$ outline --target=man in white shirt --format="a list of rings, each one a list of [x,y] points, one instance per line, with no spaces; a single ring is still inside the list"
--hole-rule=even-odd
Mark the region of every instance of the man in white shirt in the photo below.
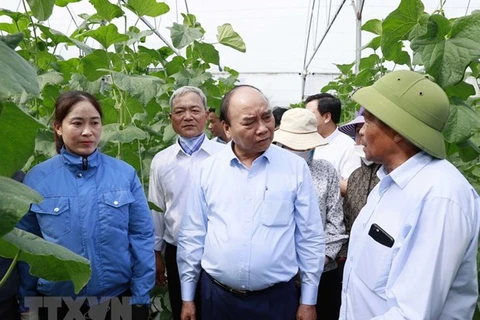
[[[170,119],[174,130],[179,136],[176,143],[158,153],[153,159],[151,165],[148,199],[164,212],[151,211],[155,229],[156,285],[162,285],[166,283],[165,266],[168,274],[168,286],[172,311],[174,320],[180,319],[181,303],[180,283],[176,258],[178,230],[187,200],[188,189],[192,181],[192,174],[196,171],[199,164],[211,155],[223,148],[223,145],[209,140],[203,132],[207,121],[206,98],[202,91],[196,87],[185,86],[176,90],[170,98]],[[162,259],[162,250],[165,250],[165,265]]]
[[[208,117],[208,128],[214,138],[213,140],[219,143],[224,144],[229,143],[230,139],[226,134],[223,128],[222,122],[219,118],[216,113],[216,109],[214,108],[209,108]]]
[[[298,156],[271,144],[273,138],[274,124],[271,107],[262,92],[251,86],[243,85],[234,88],[223,97],[220,115],[226,131],[233,140],[221,151],[204,161],[198,170],[179,233],[177,261],[181,275],[183,306],[182,320],[195,320],[195,305],[193,301],[197,284],[200,284],[202,319],[220,319],[241,320],[245,319],[306,320],[316,320],[316,304],[319,279],[323,269],[325,254],[325,238],[316,193],[306,161]],[[300,272],[301,284],[300,306],[295,283],[295,275]]]
[[[352,229],[343,281],[341,319],[345,320],[382,319],[472,319],[478,296],[477,269],[476,258],[480,225],[480,199],[477,193],[458,170],[445,159],[445,146],[442,132],[449,114],[449,99],[440,87],[424,75],[408,70],[390,72],[373,85],[359,90],[351,98],[366,108],[364,114],[365,123],[360,131],[366,158],[382,165],[377,174],[380,180],[369,196],[366,204],[355,221]]]
[[[329,144],[317,147],[314,154],[314,159],[323,159],[329,161],[336,169],[340,180],[346,180],[355,169],[361,166],[361,161],[354,148],[355,141],[350,137],[338,130],[337,125],[340,120],[341,112],[341,103],[339,99],[332,95],[327,93],[322,93],[309,96],[306,100],[306,109],[314,113],[317,119],[317,128],[318,132]]]

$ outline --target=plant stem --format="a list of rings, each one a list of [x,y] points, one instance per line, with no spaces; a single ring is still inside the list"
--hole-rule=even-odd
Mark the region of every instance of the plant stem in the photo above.
[[[2,287],[5,283],[11,274],[16,265],[17,261],[21,251],[19,248],[13,260],[6,273],[0,281],[0,287]]]

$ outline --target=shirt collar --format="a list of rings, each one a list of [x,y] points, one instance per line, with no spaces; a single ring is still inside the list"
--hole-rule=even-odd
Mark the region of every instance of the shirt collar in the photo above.
[[[98,148],[91,154],[85,157],[74,154],[67,151],[65,147],[62,147],[60,153],[66,166],[79,170],[85,170],[97,167],[99,162],[99,153]]]
[[[235,164],[244,166],[243,165],[236,155],[233,150],[234,145],[234,141],[232,140],[225,146],[225,150],[226,149],[224,154],[226,158],[230,161],[230,164],[237,163]],[[259,159],[264,158],[270,163],[273,151],[272,147],[273,148],[279,148],[278,146],[271,144],[267,150],[254,160],[254,163],[260,161]]]
[[[416,154],[410,158],[398,167],[388,174],[387,174],[383,165],[377,172],[377,175],[381,181],[380,184],[380,193],[383,193],[393,182],[401,189],[405,188],[411,180],[415,177],[417,173],[421,170],[429,163],[433,160],[433,157],[422,151]]]

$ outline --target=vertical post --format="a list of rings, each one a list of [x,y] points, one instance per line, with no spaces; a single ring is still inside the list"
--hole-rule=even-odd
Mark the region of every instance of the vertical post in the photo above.
[[[363,10],[364,0],[356,0],[355,8],[356,22],[356,48],[355,52],[356,52],[355,74],[358,74],[359,70],[359,65],[361,58],[361,47],[362,45],[361,40],[361,36],[362,16]]]

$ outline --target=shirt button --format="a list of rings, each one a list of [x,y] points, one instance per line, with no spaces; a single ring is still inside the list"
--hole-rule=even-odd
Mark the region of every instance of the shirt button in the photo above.
[[[77,177],[81,178],[83,176],[82,173],[78,173],[77,176]]]
[[[59,208],[57,206],[55,209],[54,207],[54,212],[59,212]]]
[[[114,205],[118,205],[118,201],[115,200],[113,203]]]

